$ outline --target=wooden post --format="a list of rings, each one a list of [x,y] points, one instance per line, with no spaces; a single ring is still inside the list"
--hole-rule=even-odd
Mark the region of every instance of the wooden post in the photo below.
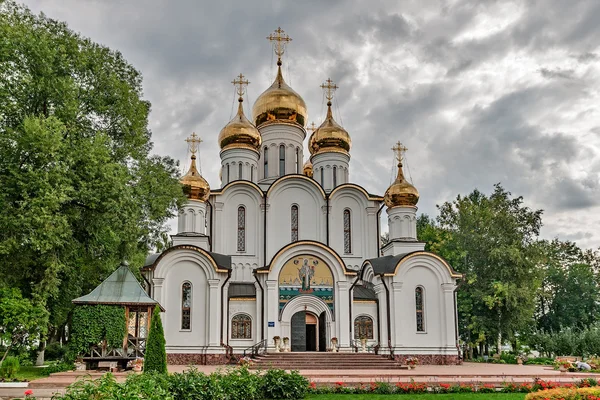
[[[149,306],[147,310],[147,326],[146,337],[147,339],[150,328],[152,315],[153,311],[153,307]]]
[[[127,356],[128,344],[128,332],[129,312],[129,306],[125,306],[125,322],[126,328],[125,335],[123,341],[123,356]]]

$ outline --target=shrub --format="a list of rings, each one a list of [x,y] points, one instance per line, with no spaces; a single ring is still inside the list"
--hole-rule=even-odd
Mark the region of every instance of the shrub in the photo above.
[[[296,371],[292,371],[288,374],[285,370],[271,369],[266,372],[262,377],[262,393],[265,399],[300,399],[304,398],[308,390],[308,380]]]
[[[47,345],[46,347],[44,356],[46,360],[51,361],[57,360],[62,360],[65,355],[67,350],[66,346],[62,346],[59,342],[54,342]]]
[[[20,368],[19,360],[17,357],[7,356],[0,366],[0,379],[7,381],[11,381],[15,379],[18,372]]]
[[[62,361],[57,363],[49,365],[48,367],[42,369],[44,375],[49,375],[53,373],[71,371],[75,369],[75,365],[73,363],[69,362],[62,362]]]
[[[167,373],[167,361],[166,356],[164,332],[160,315],[160,310],[158,306],[156,306],[153,313],[149,332],[147,340],[144,362],[144,372],[150,372]]]
[[[525,398],[527,400],[556,400],[560,399],[564,400],[593,399],[597,399],[600,394],[600,387],[595,387],[593,388],[559,388],[539,391],[527,394]]]

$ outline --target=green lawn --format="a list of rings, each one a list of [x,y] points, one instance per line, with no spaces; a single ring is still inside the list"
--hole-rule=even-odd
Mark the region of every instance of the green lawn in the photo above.
[[[20,380],[25,380],[30,381],[41,378],[47,376],[43,374],[45,368],[29,366],[31,367],[20,367],[19,371],[17,374],[17,378]]]
[[[524,393],[478,393],[463,393],[459,394],[423,394],[405,395],[407,394],[389,395],[359,394],[340,394],[312,395],[307,397],[307,399],[314,400],[394,400],[440,400],[447,399],[470,400],[481,400],[485,399],[502,400],[522,400],[526,397]]]

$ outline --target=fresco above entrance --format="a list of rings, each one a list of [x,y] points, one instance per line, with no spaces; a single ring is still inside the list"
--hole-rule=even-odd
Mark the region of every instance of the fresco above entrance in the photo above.
[[[305,256],[301,255],[288,260],[281,270],[279,277],[279,309],[280,313],[288,302],[297,295],[314,295],[323,301],[330,309],[333,314],[333,276],[331,271],[324,261],[314,256]]]

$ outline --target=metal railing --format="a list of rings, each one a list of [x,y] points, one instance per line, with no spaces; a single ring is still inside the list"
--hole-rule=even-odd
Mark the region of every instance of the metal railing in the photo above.
[[[261,354],[262,354],[266,353],[267,349],[267,339],[263,339],[263,340],[245,349],[244,348],[243,355],[244,357],[249,356],[254,358],[255,357]]]
[[[96,345],[90,346],[88,353],[83,355],[83,359],[130,359],[143,358],[145,353],[145,349],[147,338],[137,337],[128,337],[124,347],[110,347],[105,340]]]

